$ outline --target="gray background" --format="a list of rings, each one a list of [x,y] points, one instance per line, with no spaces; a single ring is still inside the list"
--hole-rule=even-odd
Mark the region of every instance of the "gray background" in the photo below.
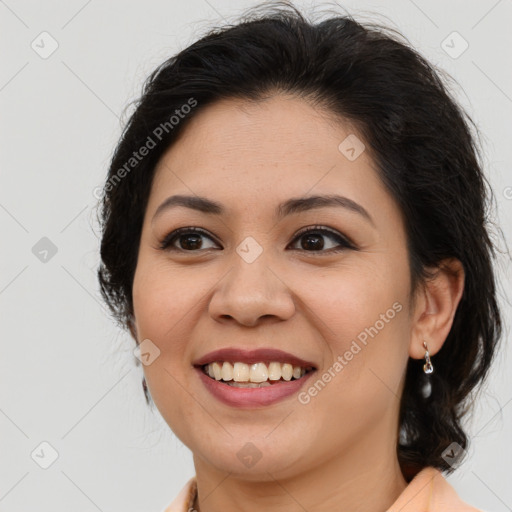
[[[155,409],[154,413],[144,403],[140,382],[143,371],[132,353],[133,341],[114,326],[101,303],[95,274],[99,259],[94,189],[101,184],[121,128],[123,108],[139,94],[142,81],[162,60],[194,41],[211,25],[229,20],[254,1],[209,0],[132,2],[0,0],[0,37],[3,50],[0,83],[2,149],[1,154],[0,222],[2,233],[0,288],[1,328],[0,385],[0,512],[36,509],[47,511],[161,511],[194,473],[190,452],[172,434]],[[512,106],[511,32],[512,4],[511,0],[461,1],[344,1],[343,6],[360,19],[381,21],[399,29],[426,57],[449,72],[459,82],[452,90],[482,130],[487,172],[497,197],[498,221],[510,241],[512,210],[511,132]],[[512,357],[508,345],[508,323],[501,353],[468,427],[472,440],[468,461],[449,480],[464,500],[487,511],[505,512],[512,509],[511,469],[512,451]],[[511,283],[510,268],[503,257],[499,269],[505,319],[510,318],[510,306],[504,300]],[[459,56],[463,39],[447,39],[452,56],[441,45],[455,30],[470,46]],[[40,466],[51,463],[52,448],[40,444],[47,441],[59,456],[46,470]],[[48,56],[52,44],[59,44],[55,52]],[[299,6],[311,6],[310,2],[295,2]]]

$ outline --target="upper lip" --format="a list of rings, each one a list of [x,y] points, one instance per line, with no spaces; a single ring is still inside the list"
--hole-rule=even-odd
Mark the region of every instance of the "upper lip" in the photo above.
[[[268,361],[271,362],[289,363],[293,365],[304,367],[315,367],[314,363],[307,361],[292,354],[277,349],[269,348],[265,348],[249,350],[245,350],[234,347],[229,347],[210,352],[193,361],[193,366],[200,366],[217,361],[242,362],[247,364],[251,364]]]

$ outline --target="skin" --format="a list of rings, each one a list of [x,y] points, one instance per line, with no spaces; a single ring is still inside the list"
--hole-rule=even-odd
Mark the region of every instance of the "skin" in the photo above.
[[[404,225],[400,210],[380,180],[368,150],[351,162],[337,147],[354,130],[348,123],[333,119],[302,99],[279,93],[256,103],[238,99],[221,100],[198,113],[158,164],[144,220],[133,288],[135,340],[151,339],[161,353],[143,372],[155,404],[174,433],[192,451],[198,483],[199,503],[194,507],[202,511],[351,511],[380,512],[390,507],[407,485],[399,467],[396,451],[399,405],[408,357],[423,359],[425,339],[435,368],[435,356],[448,335],[463,288],[464,276],[458,260],[446,261],[457,276],[444,271],[416,292],[413,308]],[[212,350],[232,346],[247,348],[276,347],[315,363],[318,379],[366,328],[374,325],[397,301],[402,308],[307,405],[299,402],[296,394],[276,404],[257,408],[236,408],[221,403],[210,394],[191,367],[192,361]],[[291,198],[335,193],[348,197],[368,210],[373,224],[357,213],[342,207],[321,208],[294,214],[277,221],[273,214],[277,204]],[[182,207],[167,209],[152,222],[157,207],[172,194],[200,195],[224,204],[228,214],[217,216]],[[170,231],[191,225],[205,229],[201,245],[187,251],[187,240],[174,240],[175,251],[159,249],[159,244]],[[339,241],[324,234],[312,249],[307,237],[295,238],[301,228],[316,225],[327,226],[356,245],[333,254],[329,249],[339,247]],[[247,237],[253,237],[264,251],[250,265],[237,254],[236,247]],[[242,464],[236,454],[250,440],[258,449],[262,458],[250,468]]]

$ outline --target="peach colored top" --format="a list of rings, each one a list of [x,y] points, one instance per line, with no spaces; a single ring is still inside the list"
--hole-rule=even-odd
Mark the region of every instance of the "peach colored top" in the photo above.
[[[418,473],[386,512],[482,512],[461,500],[454,489],[447,481],[443,475],[437,468],[427,467]],[[192,512],[197,490],[197,483],[195,475],[185,485],[175,499],[163,512]]]

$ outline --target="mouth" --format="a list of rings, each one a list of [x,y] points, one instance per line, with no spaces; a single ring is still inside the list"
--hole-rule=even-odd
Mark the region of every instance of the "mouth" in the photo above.
[[[210,363],[202,365],[196,365],[206,375],[211,379],[232,387],[245,388],[261,388],[301,379],[316,369],[310,365],[302,365],[276,361],[261,361],[250,364],[238,361],[215,361]]]
[[[291,397],[300,391],[317,370],[317,366],[312,362],[281,350],[270,348],[262,348],[247,350],[236,347],[228,347],[211,352],[191,362],[194,369],[208,392],[219,401],[231,407],[250,409],[268,406]]]

